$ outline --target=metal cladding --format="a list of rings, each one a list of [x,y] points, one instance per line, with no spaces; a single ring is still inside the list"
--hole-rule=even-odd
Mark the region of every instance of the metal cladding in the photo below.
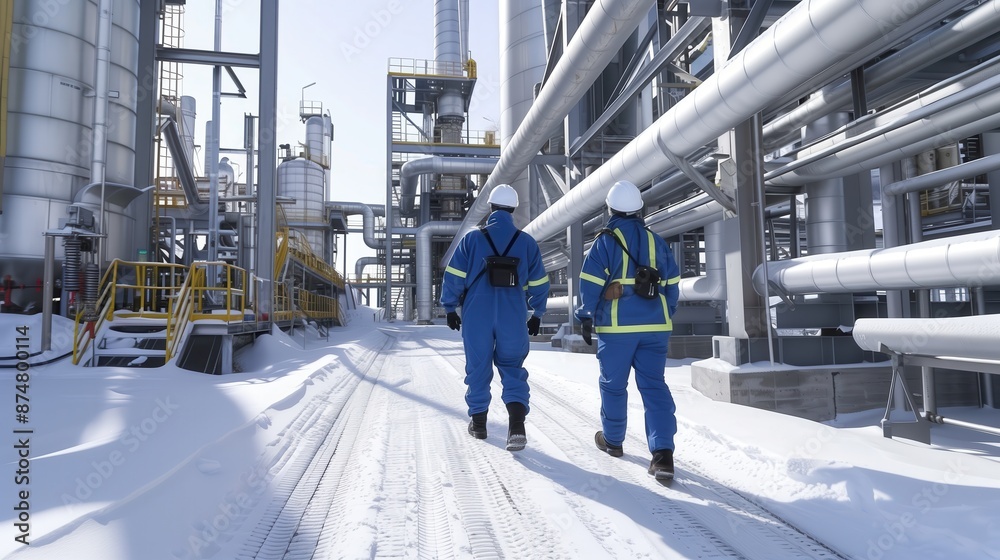
[[[928,356],[960,356],[964,359],[983,360],[1000,360],[1000,352],[996,344],[1000,337],[1000,315],[982,315],[980,316],[943,318],[857,319],[852,332],[853,338],[862,349],[878,352],[888,349],[898,353]]]
[[[326,226],[325,217],[325,173],[323,167],[307,159],[295,159],[281,163],[277,169],[277,195],[294,199],[294,204],[284,206],[287,220],[290,228],[304,231],[306,237],[314,253],[318,255],[324,255],[324,234],[322,230]]]
[[[865,81],[869,90],[873,90],[933,63],[994,33],[1000,23],[1000,0],[991,0],[980,5],[963,17],[948,22],[902,49],[882,59],[865,70]],[[762,132],[766,144],[773,147],[777,144],[777,140],[791,133],[797,133],[802,124],[812,121],[831,112],[850,107],[852,95],[850,80],[845,80],[830,88],[821,90],[793,109],[765,124]]]
[[[434,60],[453,69],[460,69],[465,59],[465,54],[462,49],[462,36],[460,20],[459,4],[458,0],[435,0],[434,9]],[[460,91],[446,91],[437,100],[437,114],[439,121],[446,121],[453,120],[458,121],[456,130],[460,132],[461,124],[464,120],[465,110],[465,105]],[[446,143],[454,140],[444,139]],[[445,73],[454,73],[450,71]]]
[[[899,290],[994,285],[1000,284],[1000,231],[956,236],[891,248],[862,250],[836,254],[812,256],[766,263],[767,277],[770,283],[789,295],[819,293],[846,293],[879,290]],[[753,274],[753,282],[758,293],[764,294],[764,267],[760,266]]]
[[[490,174],[497,164],[497,158],[459,157],[450,157],[432,156],[409,161],[403,164],[400,169],[400,180],[401,184],[399,210],[401,217],[411,217],[416,214],[415,203],[419,175],[432,173],[439,174]]]
[[[819,74],[848,55],[863,49],[917,15],[907,8],[911,0],[806,0],[797,5],[690,94],[685,97],[606,163],[528,225],[524,231],[541,241],[562,232],[569,224],[587,217],[599,209],[606,193],[617,180],[626,179],[642,185],[672,167],[663,150],[684,155],[707,144],[775,101],[802,83],[805,78]]]
[[[184,149],[184,153],[187,158],[189,165],[193,168],[195,160],[195,138],[196,114],[196,98],[189,96],[182,96],[180,100],[181,104],[180,110],[181,110],[180,134]]]
[[[330,161],[332,134],[331,126],[329,117],[323,116],[313,116],[306,119],[306,146],[305,158],[318,164],[325,169],[329,169],[330,165]]]
[[[417,257],[417,321],[429,321],[432,317],[433,303],[432,287],[433,289],[432,272],[431,243],[433,235],[455,235],[462,223],[456,221],[452,222],[429,222],[418,228],[416,249]]]
[[[706,224],[704,228],[705,242],[705,254],[706,262],[704,275],[696,278],[684,278],[679,283],[679,301],[721,301],[727,298],[726,268],[724,246],[722,238],[723,234],[723,224],[720,220]]]
[[[375,249],[379,249],[383,248],[385,244],[384,239],[375,237],[375,216],[385,216],[385,205],[380,205],[368,204],[353,202],[338,202],[325,202],[326,208],[342,212],[346,215],[359,214],[363,215],[363,240],[366,246]]]
[[[526,176],[519,180],[535,155],[569,111],[580,100],[648,12],[653,3],[648,0],[602,0],[592,6],[535,100],[530,90],[539,81],[544,70],[544,49],[538,66],[534,66],[534,55],[526,50],[524,38],[516,36],[521,25],[529,25],[534,39],[545,40],[541,25],[543,17],[540,3],[527,0],[510,0],[501,4],[501,20],[507,23],[501,27],[505,34],[501,37],[501,137],[510,139],[502,142],[501,160],[464,220],[460,235],[472,229],[489,212],[484,197],[494,185],[505,183],[511,184],[523,199],[529,200]],[[523,68],[538,71],[537,78],[529,80]],[[453,252],[457,242],[453,242],[447,256]],[[523,117],[519,117],[519,111],[525,111]]]
[[[14,1],[9,79],[7,156],[5,164],[4,213],[0,223],[0,261],[7,265],[24,258],[22,269],[0,271],[29,282],[41,277],[45,230],[57,228],[81,187],[93,181],[91,175],[97,31],[97,4],[92,1],[54,2],[42,0]],[[115,0],[110,38],[109,90],[118,94],[108,101],[105,180],[129,185],[133,181],[138,52],[139,0]],[[110,200],[107,230],[115,233],[116,240],[108,240],[106,258],[131,257],[135,220]],[[57,243],[57,258],[62,258],[62,245]]]
[[[974,134],[1000,126],[1000,78],[997,62],[988,62],[943,86],[935,86],[917,96],[913,100],[874,118],[855,121],[837,133],[799,152],[795,161],[788,166],[789,171],[779,169],[764,175],[770,185],[799,185],[807,181],[814,181],[862,172],[954,142]]]

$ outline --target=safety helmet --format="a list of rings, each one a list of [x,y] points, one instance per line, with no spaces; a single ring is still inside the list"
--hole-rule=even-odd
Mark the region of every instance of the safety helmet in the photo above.
[[[606,205],[613,211],[624,213],[633,213],[639,211],[643,206],[643,201],[639,190],[632,182],[622,180],[615,183],[609,191],[606,198]]]
[[[513,209],[518,206],[518,198],[517,193],[514,188],[507,184],[502,184],[493,188],[490,193],[488,200],[489,204],[496,206]]]

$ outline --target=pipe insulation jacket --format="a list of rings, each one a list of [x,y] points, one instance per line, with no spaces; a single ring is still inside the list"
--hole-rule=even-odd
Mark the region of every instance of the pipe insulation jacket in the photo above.
[[[767,276],[770,284],[788,295],[820,293],[848,293],[881,290],[899,290],[989,286],[1000,285],[1000,231],[985,232],[945,238],[889,248],[871,249],[769,262],[767,266]],[[753,284],[758,293],[764,293],[764,266],[759,266],[753,274]]]
[[[499,162],[464,219],[454,242],[450,246],[444,260],[448,261],[457,247],[457,241],[465,233],[473,229],[488,212],[487,198],[490,191],[496,185],[512,182],[521,174],[571,109],[579,102],[649,11],[653,4],[650,0],[598,0],[591,7],[511,140],[503,149]]]
[[[405,162],[400,168],[400,193],[399,212],[402,217],[412,217],[416,214],[415,203],[419,176],[425,174],[487,174],[493,171],[498,162],[498,158],[472,157],[452,157],[433,156]]]
[[[346,215],[359,214],[363,215],[363,241],[369,248],[378,249],[384,248],[385,244],[384,239],[375,238],[375,216],[385,216],[385,210],[384,205],[379,205],[350,202],[341,202],[325,202],[326,209],[341,211]]]
[[[600,208],[609,189],[617,180],[628,180],[641,185],[670,168],[669,160],[658,147],[658,142],[675,154],[685,155],[707,144],[763,109],[805,80],[822,72],[837,61],[878,41],[888,32],[902,25],[920,11],[913,10],[911,0],[806,0],[797,5],[696,89],[680,101],[606,163],[528,225],[524,231],[541,241],[560,233],[569,225],[592,214]]]
[[[1000,25],[1000,0],[992,0],[982,4],[960,18],[955,19],[927,34],[909,45],[865,69],[865,87],[869,92],[923,68],[994,33]],[[762,131],[766,147],[773,148],[780,140],[808,123],[839,109],[848,108],[852,100],[852,87],[849,79],[813,94],[807,101],[764,125]]]
[[[996,344],[1000,337],[1000,315],[982,315],[966,317],[934,318],[886,318],[858,319],[851,334],[862,349],[878,352],[888,349],[897,353],[941,357],[957,357],[974,360],[1000,360],[1000,348]]]
[[[772,185],[791,186],[859,173],[933,149],[1000,125],[1000,74],[995,74],[1000,67],[992,64],[987,70],[920,96],[885,113],[854,122],[822,140],[807,147],[798,153],[795,161],[765,174],[766,181]]]
[[[416,235],[417,271],[417,320],[421,322],[430,321],[433,307],[431,242],[434,235],[454,235],[459,231],[461,223],[456,221],[453,222],[429,222],[419,227]]]

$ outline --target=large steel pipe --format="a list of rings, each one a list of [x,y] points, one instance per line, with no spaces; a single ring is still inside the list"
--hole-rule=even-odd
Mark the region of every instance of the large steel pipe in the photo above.
[[[591,8],[520,125],[509,144],[504,147],[499,163],[464,219],[456,239],[473,228],[488,212],[486,201],[489,191],[496,185],[511,182],[521,174],[571,109],[577,104],[646,15],[653,3],[649,0],[598,0]],[[452,243],[445,258],[447,260],[457,246],[457,241]]]
[[[601,207],[606,193],[616,181],[626,179],[638,184],[643,184],[671,167],[664,150],[683,156],[705,145],[772,103],[810,77],[817,75],[842,58],[864,48],[915,15],[910,0],[808,0],[800,3],[712,76],[675,106],[584,181],[528,225],[525,231],[540,241],[562,232],[568,225],[592,214]]]
[[[411,217],[416,214],[415,201],[420,175],[433,173],[438,174],[487,174],[493,171],[497,163],[498,158],[462,157],[450,157],[432,156],[406,162],[400,168],[400,197],[399,212],[402,217]]]
[[[881,290],[899,290],[1000,285],[1000,230],[928,241],[890,248],[861,250],[827,255],[819,255],[767,263],[767,277],[771,285],[788,295],[820,293],[848,293]],[[764,293],[764,267],[758,267],[752,276],[757,293]]]

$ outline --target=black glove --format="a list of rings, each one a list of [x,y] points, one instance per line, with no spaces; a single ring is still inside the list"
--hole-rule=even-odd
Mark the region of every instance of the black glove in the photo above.
[[[462,322],[457,312],[453,311],[447,313],[447,323],[450,329],[457,331],[459,331],[461,326]]]
[[[588,345],[592,345],[593,322],[591,318],[585,318],[581,320],[582,335],[584,342]]]
[[[540,317],[532,315],[527,322],[527,331],[530,336],[536,336],[539,334],[540,326]]]

